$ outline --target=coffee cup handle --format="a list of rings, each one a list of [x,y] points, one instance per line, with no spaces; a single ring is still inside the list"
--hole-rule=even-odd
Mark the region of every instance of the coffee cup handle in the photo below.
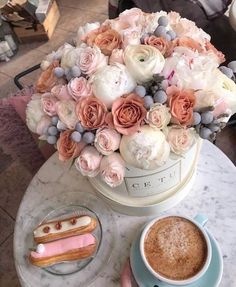
[[[208,220],[207,216],[206,216],[203,214],[197,214],[194,218],[194,220],[198,223],[203,227],[204,227]]]

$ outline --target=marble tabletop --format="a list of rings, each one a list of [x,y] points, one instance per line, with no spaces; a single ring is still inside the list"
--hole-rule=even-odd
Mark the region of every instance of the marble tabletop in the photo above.
[[[182,214],[188,216],[193,217],[198,213],[202,213],[207,215],[209,219],[207,226],[219,243],[222,251],[224,263],[224,269],[221,287],[236,287],[236,169],[232,162],[214,145],[204,140],[202,147],[197,170],[197,175],[195,183],[189,195],[179,204],[175,207],[166,212],[169,214]],[[40,287],[53,287],[64,286],[75,287],[79,286],[77,281],[78,277],[76,273],[71,275],[61,276],[56,276],[38,268],[29,265],[26,255],[28,251],[26,246],[27,235],[23,232],[29,228],[29,223],[38,217],[39,206],[45,206],[45,213],[48,206],[58,205],[58,199],[59,195],[64,194],[65,200],[67,191],[84,191],[94,193],[94,190],[85,177],[82,177],[75,169],[68,164],[63,164],[59,162],[57,152],[42,166],[31,182],[26,192],[19,208],[15,226],[14,239],[14,253],[16,269],[22,286],[27,287],[39,287],[34,278],[36,275],[40,277]],[[88,286],[101,287],[107,287],[120,286],[120,274],[122,267],[129,255],[130,245],[135,236],[143,224],[152,217],[130,217],[113,212],[113,217],[116,221],[118,233],[115,246],[109,262],[103,269],[94,282]],[[75,203],[80,200],[75,198]]]

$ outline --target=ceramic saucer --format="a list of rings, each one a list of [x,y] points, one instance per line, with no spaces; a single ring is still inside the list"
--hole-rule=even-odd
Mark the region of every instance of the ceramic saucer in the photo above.
[[[140,287],[173,287],[175,286],[165,283],[161,282],[154,277],[148,270],[142,260],[139,249],[140,235],[133,241],[131,248],[130,257],[130,262],[132,271],[135,279],[137,283]],[[218,244],[210,232],[206,229],[208,235],[212,246],[212,257],[211,262],[208,269],[204,275],[197,281],[186,286],[190,287],[201,287],[205,286],[210,287],[218,287],[222,278],[223,270],[223,262],[221,252]]]

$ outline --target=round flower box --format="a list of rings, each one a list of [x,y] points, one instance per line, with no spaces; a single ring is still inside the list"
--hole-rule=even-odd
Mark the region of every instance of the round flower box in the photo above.
[[[172,207],[175,205],[187,195],[191,188],[194,181],[194,177],[202,140],[199,139],[195,145],[187,152],[182,156],[174,157],[170,157],[166,164],[154,170],[148,170],[138,169],[130,166],[126,166],[126,172],[124,182],[119,186],[115,188],[110,187],[98,176],[93,178],[89,178],[90,183],[92,184],[97,191],[99,195],[103,196],[116,211],[130,215],[138,215],[136,216],[149,215],[159,213]]]

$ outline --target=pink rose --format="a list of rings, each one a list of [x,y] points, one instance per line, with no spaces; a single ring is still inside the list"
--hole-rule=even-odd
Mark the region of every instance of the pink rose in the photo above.
[[[119,153],[115,152],[107,156],[104,156],[101,162],[100,166],[100,170],[101,178],[111,187],[116,187],[122,183],[124,178],[125,172],[125,163]]]
[[[53,116],[57,114],[56,109],[56,104],[58,100],[57,98],[53,96],[49,93],[45,93],[42,95],[41,102],[42,100],[43,111],[50,116]]]
[[[178,126],[172,126],[168,128],[167,135],[167,141],[169,144],[172,152],[173,152],[178,155],[181,155],[185,153],[192,147],[196,140],[195,130],[190,128],[189,129]]]
[[[124,53],[122,49],[114,49],[112,52],[112,53],[109,59],[109,65],[112,65],[116,63],[124,64]]]
[[[169,111],[169,108],[166,107],[166,105],[163,105],[159,103],[155,103],[157,104],[152,105],[151,109],[148,112],[146,116],[146,120],[148,124],[152,127],[162,129],[166,127],[169,123],[171,118],[171,115]]]
[[[79,60],[79,64],[81,71],[85,74],[90,75],[96,72],[98,69],[107,65],[108,59],[105,55],[101,53],[101,51],[98,47],[94,46],[93,48],[91,47],[87,47],[81,51]]]
[[[57,114],[61,122],[66,125],[66,127],[70,129],[74,129],[76,124],[78,121],[78,119],[75,112],[76,103],[72,100],[66,100],[62,101],[58,101],[56,105],[56,108]]]
[[[57,98],[59,100],[71,100],[72,98],[68,91],[67,86],[68,85],[64,85],[60,84],[55,86],[51,89],[51,94]]]
[[[94,144],[97,150],[104,155],[108,155],[111,154],[118,149],[120,144],[121,136],[116,130],[109,128],[101,128],[103,129],[99,129],[96,134]]]
[[[80,99],[78,98],[90,96],[92,95],[92,90],[91,86],[88,82],[84,77],[78,77],[80,78],[75,78],[71,80],[68,84],[68,90],[71,95],[75,101],[77,101]]]
[[[48,116],[46,115],[42,117],[38,123],[36,129],[36,133],[39,135],[43,135],[47,134],[47,129],[48,131],[49,126],[51,126],[51,118]]]
[[[82,151],[79,157],[76,159],[75,164],[76,168],[80,171],[82,175],[90,177],[94,177],[99,173],[99,169],[102,158],[102,156],[94,147],[90,146],[86,146]]]

